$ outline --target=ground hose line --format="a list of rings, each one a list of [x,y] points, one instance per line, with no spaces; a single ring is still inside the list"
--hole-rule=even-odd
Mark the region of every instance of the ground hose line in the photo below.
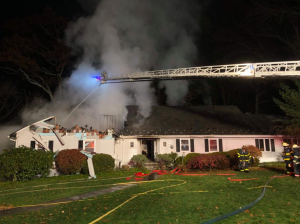
[[[245,206],[241,208],[231,212],[215,218],[202,223],[203,224],[208,224],[216,222],[227,218],[233,216],[246,210],[252,207],[253,206],[263,198],[265,194],[268,183],[275,178],[281,176],[275,176],[273,177],[265,183],[264,188],[262,193],[256,200]]]

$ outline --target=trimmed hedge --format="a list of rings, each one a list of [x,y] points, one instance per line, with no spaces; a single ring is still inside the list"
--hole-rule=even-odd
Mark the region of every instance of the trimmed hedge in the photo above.
[[[188,153],[183,159],[183,164],[187,165],[190,161],[192,159],[197,156],[202,155],[199,153]]]
[[[95,173],[106,172],[110,172],[114,170],[115,164],[115,160],[111,155],[100,153],[102,154],[97,154],[92,157],[93,164]],[[87,174],[89,174],[88,165],[86,160],[83,165],[82,172],[82,173]]]
[[[140,168],[138,167],[143,167],[144,165],[148,160],[146,156],[141,154],[137,154],[139,155],[134,155],[131,159],[130,163],[133,163],[134,166]]]
[[[58,168],[63,174],[75,174],[81,171],[82,168],[84,163],[86,160],[87,159],[86,156],[81,153],[79,149],[67,149],[59,152],[57,156],[55,157],[55,161]]]
[[[187,165],[187,168],[191,169],[210,170],[210,171],[213,169],[227,169],[230,167],[230,163],[228,158],[223,154],[203,154],[192,158]]]
[[[50,172],[50,168],[53,166],[54,156],[53,152],[47,152],[39,150],[36,150],[23,146],[16,148],[5,150],[0,156],[0,176],[2,176],[9,180],[28,180],[36,178],[39,176],[44,177],[48,176]]]
[[[171,155],[166,153],[164,154],[157,154],[156,156],[156,160],[162,164],[163,163],[165,165],[169,165],[174,162],[174,159],[170,156]]]

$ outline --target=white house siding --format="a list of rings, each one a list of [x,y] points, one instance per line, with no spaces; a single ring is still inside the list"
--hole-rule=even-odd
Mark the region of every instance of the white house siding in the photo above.
[[[110,155],[113,157],[115,157],[115,142],[114,144],[115,140],[113,139],[97,139],[96,142],[96,148],[95,152],[98,153],[102,153]]]
[[[194,139],[194,153],[211,153],[215,151],[205,152],[205,139],[211,140],[212,139],[217,140],[218,144],[218,152],[219,150],[219,139],[222,139],[223,151],[231,151],[229,150],[240,148],[244,145],[256,145],[255,139],[261,139],[265,142],[266,139],[274,139],[275,151],[272,151],[270,142],[270,151],[266,151],[266,145],[264,151],[262,151],[262,156],[260,159],[261,162],[265,162],[282,160],[281,156],[282,148],[283,136],[268,135],[240,135],[234,136],[226,135],[190,136],[187,135],[183,136],[164,136],[159,139],[160,136],[149,136],[149,138],[159,138],[156,140],[157,144],[153,146],[158,148],[155,149],[159,154],[175,152],[179,155],[178,156],[186,155],[191,152],[191,148],[190,139]],[[137,140],[137,136],[124,136],[124,147],[123,145],[124,155],[123,164],[127,164],[132,156],[137,154],[141,154],[141,152],[138,148],[130,149],[129,146],[130,142]],[[177,152],[176,149],[176,139],[185,140],[189,140],[189,151],[183,151]],[[166,142],[166,146],[164,146],[164,142]]]

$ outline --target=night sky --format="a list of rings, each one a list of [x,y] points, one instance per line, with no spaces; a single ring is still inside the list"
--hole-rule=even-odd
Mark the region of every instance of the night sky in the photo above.
[[[195,15],[195,22],[201,28],[193,36],[198,53],[191,66],[261,62],[299,60],[300,47],[295,38],[295,31],[299,26],[299,14],[293,14],[293,10],[300,9],[298,2],[290,0],[286,1],[270,1],[242,0],[206,0],[201,2],[199,10]],[[211,99],[211,104],[237,105],[244,112],[255,113],[255,94],[260,94],[258,114],[283,114],[273,101],[273,97],[279,97],[278,92],[280,88],[279,80],[269,80],[265,81],[253,80],[211,79],[194,81],[189,87],[188,98],[185,105],[190,106],[204,105],[205,101],[202,93],[197,90],[198,84],[202,86],[209,86],[209,92]],[[1,4],[0,15],[2,27],[0,33],[2,40],[16,32],[5,28],[5,24],[13,19],[20,19],[38,13],[43,13],[45,7],[51,7],[55,13],[63,17],[69,22],[76,21],[79,17],[93,15],[97,0],[83,1],[68,0],[36,1],[18,1],[12,0]],[[0,111],[1,117],[5,117],[0,122],[4,123],[13,120],[20,120],[20,111],[38,96],[50,101],[44,93],[37,91],[32,91],[32,87],[17,76],[11,75],[2,71],[1,76],[2,94],[1,101],[7,99],[6,94],[11,89],[8,83],[16,85],[25,86],[23,91],[27,91],[25,96],[12,112],[13,104],[7,106],[6,110]],[[78,55],[83,54],[82,53],[72,54],[62,77],[69,77],[78,61]],[[156,89],[157,102],[161,105],[166,104],[166,95],[163,90]],[[1,56],[0,68],[11,66]],[[19,99],[21,93],[13,93],[10,98]],[[53,81],[51,88],[54,92],[58,85]],[[2,41],[0,52],[5,52],[5,47]],[[291,80],[281,80],[281,82],[290,84]],[[22,91],[18,88],[10,91]],[[154,87],[159,86],[155,82]],[[280,39],[282,35],[285,39]],[[277,38],[274,33],[278,34]],[[225,94],[221,94],[222,90]]]

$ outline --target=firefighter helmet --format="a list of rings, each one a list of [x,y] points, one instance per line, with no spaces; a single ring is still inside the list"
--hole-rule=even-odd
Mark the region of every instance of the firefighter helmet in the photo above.
[[[289,146],[289,144],[285,142],[283,142],[282,146],[285,147],[285,146]]]
[[[244,144],[242,147],[242,149],[246,149],[247,148]]]
[[[295,144],[291,147],[294,148],[298,148],[298,145]]]

